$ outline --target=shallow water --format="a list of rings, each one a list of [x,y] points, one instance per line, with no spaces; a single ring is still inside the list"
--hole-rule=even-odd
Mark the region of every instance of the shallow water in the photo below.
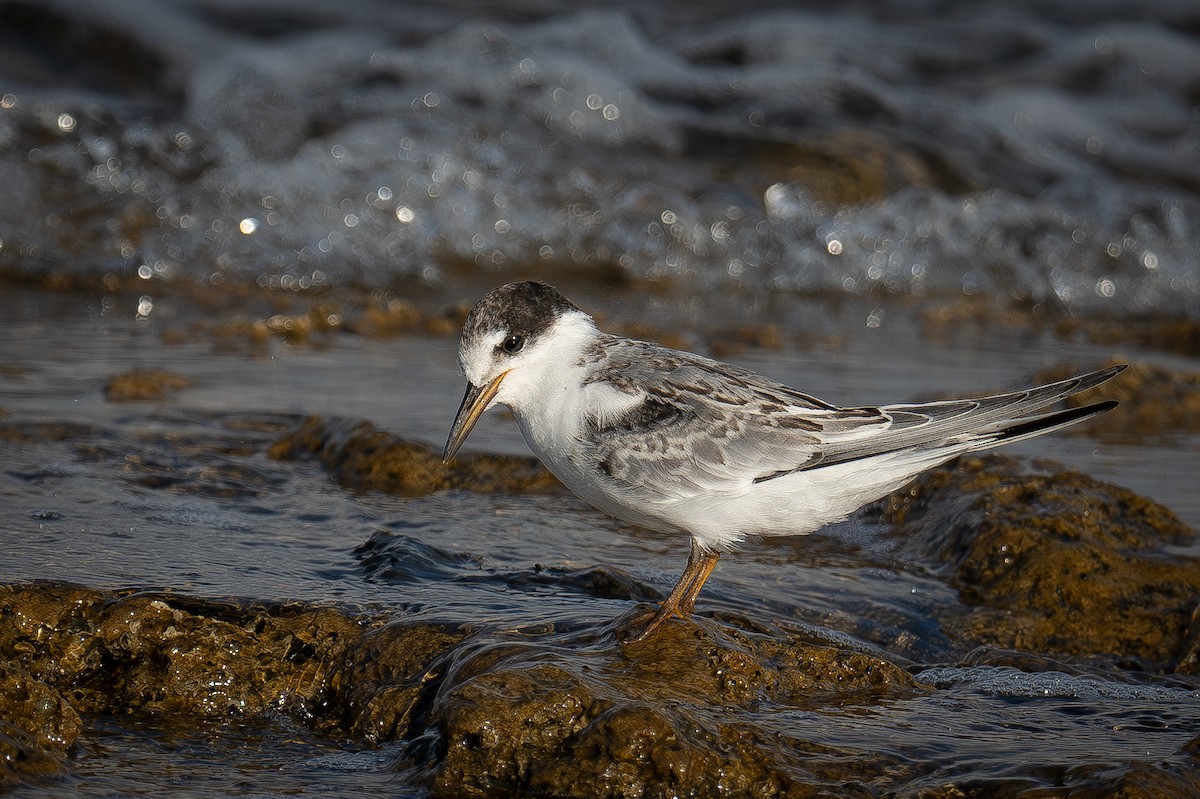
[[[153,797],[175,796],[185,799],[232,795],[267,797],[328,795],[374,797],[417,797],[425,794],[399,784],[393,771],[386,766],[394,757],[385,750],[374,752],[346,752],[337,742],[312,740],[312,732],[289,727],[287,723],[254,725],[241,723],[226,729],[182,732],[166,731],[157,727],[142,728],[126,720],[95,718],[66,778],[52,786],[22,786],[8,796]]]
[[[94,307],[80,311],[74,296],[15,291],[4,297],[2,406],[20,426],[63,425],[64,439],[4,444],[0,520],[12,545],[0,566],[0,582],[55,578],[102,588],[158,588],[195,596],[332,604],[356,610],[514,630],[603,624],[628,610],[628,600],[606,599],[538,576],[600,566],[621,569],[665,593],[684,562],[686,544],[617,523],[565,494],[522,496],[445,492],[413,499],[344,492],[315,463],[268,461],[265,447],[306,414],[367,419],[391,433],[439,446],[462,389],[451,337],[411,336],[381,342],[342,334],[321,348],[274,344],[267,356],[214,352],[204,340],[164,347],[154,323]],[[867,752],[931,772],[907,787],[934,786],[966,774],[978,780],[1037,784],[1021,763],[1041,762],[1049,775],[1119,762],[1168,759],[1200,731],[1194,691],[1131,684],[1111,672],[1088,678],[963,666],[917,675],[941,689],[935,694],[832,715],[764,706],[758,723],[785,736],[805,734],[839,752]],[[880,529],[854,519],[807,538],[751,542],[723,562],[701,598],[700,611],[763,619],[858,648],[877,647],[915,663],[961,663],[966,654],[938,631],[934,613],[966,612],[953,588],[896,558]],[[171,732],[104,718],[92,719],[63,782],[20,787],[13,795],[201,795],[219,786],[256,796],[342,790],[367,795],[421,790],[393,767],[391,753],[314,737],[286,722]],[[898,318],[884,336],[850,310],[838,345],[749,351],[733,359],[837,401],[910,398],[935,392],[987,390],[1014,385],[1048,362],[1099,363],[1108,354],[1100,348],[989,335],[931,342]],[[1194,489],[1196,439],[1177,437],[1133,445],[1060,435],[1022,444],[1018,453],[1051,458],[1152,496],[1197,526],[1200,514]],[[113,403],[103,397],[106,378],[134,367],[167,368],[192,382],[175,396],[160,402]],[[495,413],[484,419],[469,446],[480,451],[527,452],[512,422]]]

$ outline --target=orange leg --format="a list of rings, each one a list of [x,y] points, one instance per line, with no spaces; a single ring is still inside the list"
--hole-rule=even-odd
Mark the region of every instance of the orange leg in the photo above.
[[[689,566],[685,573],[692,571],[693,562],[695,562],[695,570],[691,575],[685,592],[679,603],[678,609],[684,616],[689,615],[693,612],[696,599],[702,588],[716,566],[720,556],[718,552],[701,549],[699,557],[694,554],[699,547],[693,541],[693,554],[689,558]]]
[[[695,601],[701,589],[715,567],[720,557],[719,553],[702,547],[693,539],[687,565],[668,597],[663,601],[658,610],[647,626],[630,640],[635,641],[641,640],[671,617],[685,617],[693,612]]]

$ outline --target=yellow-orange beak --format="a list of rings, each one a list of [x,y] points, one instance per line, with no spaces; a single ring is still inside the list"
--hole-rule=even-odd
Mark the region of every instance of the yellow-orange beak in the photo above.
[[[505,371],[489,382],[486,386],[478,387],[468,382],[466,391],[453,423],[443,454],[443,463],[450,463],[497,392],[502,381],[509,372]]]

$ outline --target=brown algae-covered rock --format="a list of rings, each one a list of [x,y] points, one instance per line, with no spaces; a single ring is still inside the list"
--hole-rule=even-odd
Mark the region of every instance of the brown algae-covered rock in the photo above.
[[[878,795],[857,786],[863,769],[875,775],[901,773],[907,766],[870,753],[838,751],[779,732],[762,722],[783,707],[798,711],[871,704],[922,691],[902,669],[877,658],[810,640],[782,641],[699,619],[667,624],[643,642],[620,645],[615,627],[527,634],[398,620],[380,628],[332,609],[302,606],[244,606],[157,593],[101,592],[48,582],[0,587],[0,662],[7,663],[6,717],[24,718],[12,702],[27,697],[51,718],[21,723],[32,740],[52,740],[43,761],[52,771],[80,730],[76,713],[149,714],[161,724],[193,726],[238,717],[286,714],[317,729],[370,743],[406,739],[414,743],[408,752],[438,794],[460,796],[772,796],[812,794],[813,786],[838,786],[841,795]]]
[[[668,622],[642,641],[621,643],[647,611],[643,605],[607,625],[514,631],[400,618],[367,618],[331,608],[295,604],[261,605],[204,600],[160,592],[101,591],[53,582],[0,586],[0,687],[4,687],[0,757],[29,758],[32,771],[0,770],[0,785],[59,770],[79,728],[78,713],[149,714],[160,724],[195,725],[241,717],[283,714],[325,733],[371,744],[406,740],[405,757],[437,797],[891,796],[937,764],[913,761],[901,753],[830,744],[788,721],[792,714],[856,713],[905,698],[920,702],[925,690],[903,668],[874,654],[796,634],[750,632],[703,616]],[[1200,564],[1170,551],[1193,540],[1194,532],[1152,501],[1059,467],[993,457],[971,458],[928,474],[875,508],[901,540],[901,554],[946,564],[948,579],[974,609],[960,626],[946,631],[966,644],[1050,655],[1106,655],[1141,667],[1181,673],[1200,672]],[[1071,775],[1070,783],[1095,795],[1153,796],[1153,786],[1189,785],[1196,780],[1195,753],[1185,748],[1169,764]],[[319,453],[337,427],[313,421],[312,442],[284,440],[275,446]],[[357,553],[382,574],[399,567],[385,559],[389,541],[375,537]],[[563,581],[582,579],[568,572],[535,577]]]
[[[543,493],[562,490],[557,480],[534,459],[499,455],[461,455],[450,465],[443,464],[440,455],[424,444],[411,442],[377,429],[369,423],[338,420],[325,421],[310,417],[270,447],[268,456],[281,460],[314,457],[323,464],[343,487],[359,492],[378,491],[405,496],[419,496],[447,489],[518,493]]]
[[[189,381],[183,377],[164,370],[152,369],[135,369],[112,377],[106,387],[105,392],[107,399],[114,402],[161,400],[189,385]]]
[[[937,185],[956,192],[969,187],[970,183],[963,175],[952,172],[944,161],[929,157],[928,153],[900,146],[888,137],[860,131],[839,131],[801,141],[755,143],[750,151],[739,157],[736,167],[744,175],[756,172],[766,180],[799,184],[815,200],[832,205],[848,205],[878,200],[911,185]]]
[[[1167,316],[1157,312],[1143,317],[1111,319],[1070,319],[1071,328],[1081,328],[1092,341],[1106,344],[1127,343],[1193,357],[1200,355],[1200,320],[1183,316]]]
[[[78,714],[56,690],[14,664],[0,661],[0,788],[8,787],[23,780],[57,774],[63,769],[66,753],[75,742],[82,728],[82,722]]]
[[[1132,492],[1046,462],[1026,466],[1009,457],[970,457],[926,474],[881,504],[883,519],[895,525],[902,552],[950,565],[950,580],[967,604],[976,606],[959,635],[974,642],[1038,653],[1073,655],[1102,655],[1139,659],[1160,670],[1197,668],[1180,660],[1188,654],[1190,622],[1200,600],[1200,561],[1173,553],[1170,548],[1193,542],[1196,533],[1167,509]]]
[[[362,635],[359,622],[336,610],[285,605],[268,609],[200,601],[165,594],[131,593],[106,594],[70,585],[37,583],[0,587],[0,660],[15,660],[36,677],[56,686],[77,711],[96,713],[140,712],[217,719],[280,710],[306,717],[317,713],[330,702],[336,675],[342,670],[346,655]]]
[[[419,729],[421,716],[427,712],[428,694],[442,679],[442,657],[469,636],[468,630],[432,623],[395,622],[367,634],[355,654],[345,679],[345,700],[344,719],[353,737],[375,743],[400,739]]]
[[[69,422],[15,420],[13,421],[0,423],[0,442],[16,443],[21,444],[71,440],[90,437],[96,435],[98,429],[87,425]]]
[[[477,647],[448,666],[449,674],[429,719],[442,734],[445,754],[435,767],[434,786],[436,795],[491,797],[526,795],[567,797],[774,796],[814,794],[820,785],[846,796],[876,794],[854,786],[866,770],[878,774],[900,766],[883,756],[833,751],[802,738],[781,742],[780,734],[756,716],[760,708],[788,708],[801,711],[858,704],[866,706],[920,690],[904,670],[879,659],[813,642],[787,641],[736,631],[703,618],[666,624],[645,640],[622,647],[597,645],[586,635],[572,637],[553,647],[498,643]]]
[[[96,644],[105,667],[87,675],[81,684],[95,690],[82,698],[85,706],[98,703],[100,711],[113,702],[120,708],[222,719],[231,715],[258,715],[276,708],[304,718],[319,712],[331,702],[335,675],[340,673],[346,654],[362,634],[357,623],[336,610],[298,606],[264,609],[203,603],[194,610],[168,596],[131,596],[120,599],[105,611],[96,629]],[[115,664],[120,678],[110,677]]]
[[[104,599],[99,592],[73,586],[46,585],[45,590],[23,591],[0,585],[0,789],[27,779],[54,775],[64,768],[66,754],[80,733],[83,725],[76,710],[54,687],[66,685],[81,670],[83,662],[78,633],[87,628],[86,619],[92,608]]]
[[[75,585],[55,583],[35,583],[24,585],[0,585],[0,660],[19,663],[34,676],[51,684],[68,685],[89,667],[94,621],[100,609],[111,597],[103,592]]]

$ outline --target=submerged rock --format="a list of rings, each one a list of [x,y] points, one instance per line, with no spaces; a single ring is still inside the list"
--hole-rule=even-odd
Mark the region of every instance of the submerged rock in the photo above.
[[[69,422],[42,422],[23,419],[0,423],[0,441],[15,444],[20,444],[65,441],[90,437],[96,434],[97,428],[87,425]]]
[[[1044,461],[1028,466],[1010,457],[990,456],[961,459],[957,464],[930,471],[880,505],[883,520],[895,525],[902,553],[942,563],[949,567],[948,580],[974,609],[957,635],[977,643],[1034,653],[1108,656],[1140,662],[1152,670],[1197,673],[1197,629],[1193,617],[1200,603],[1200,561],[1173,553],[1172,548],[1194,542],[1195,532],[1164,507],[1130,491]]]
[[[1081,327],[1093,341],[1110,344],[1131,344],[1193,357],[1200,355],[1200,320],[1180,315],[1163,314],[1156,311],[1153,315],[1135,315],[1117,320],[1088,318],[1072,320],[1071,327]]]
[[[136,369],[112,377],[105,388],[106,398],[114,402],[122,402],[144,400],[161,400],[189,385],[187,378],[164,370],[154,369]]]

